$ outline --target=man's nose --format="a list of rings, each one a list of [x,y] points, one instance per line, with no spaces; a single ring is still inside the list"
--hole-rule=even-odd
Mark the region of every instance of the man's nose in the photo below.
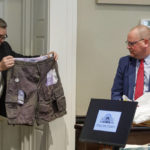
[[[130,49],[132,47],[129,45],[127,45],[127,49]]]

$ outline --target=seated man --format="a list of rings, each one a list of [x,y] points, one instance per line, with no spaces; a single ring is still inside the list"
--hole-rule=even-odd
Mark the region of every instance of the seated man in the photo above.
[[[132,28],[128,34],[126,44],[127,42],[127,47],[131,55],[123,57],[120,59],[117,71],[112,88],[111,99],[114,100],[121,100],[123,95],[126,95],[129,99],[134,100],[141,96],[146,92],[150,92],[150,29],[146,26],[142,25],[138,25],[133,28]]]
[[[4,87],[0,100],[0,115],[5,116],[6,116],[5,105],[6,83],[6,77],[7,69],[11,68],[14,64],[14,57],[38,57],[36,56],[25,56],[17,53],[13,51],[9,44],[4,40],[7,38],[7,24],[4,20],[0,18],[0,72],[2,72],[2,76],[4,80],[4,83],[3,87],[4,85],[3,89]],[[55,59],[56,61],[57,59],[57,54],[54,52],[49,52],[47,55],[53,54]]]

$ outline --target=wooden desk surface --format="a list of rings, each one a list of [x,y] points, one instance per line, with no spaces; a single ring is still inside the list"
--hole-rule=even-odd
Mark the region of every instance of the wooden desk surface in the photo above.
[[[127,144],[132,144],[143,145],[149,143],[150,143],[150,127],[132,127],[129,134],[127,142]],[[80,124],[75,124],[74,129],[75,127],[76,133],[76,150],[99,150],[99,144],[88,143],[80,142],[79,139],[80,133],[82,129],[83,125],[83,123],[78,123]]]

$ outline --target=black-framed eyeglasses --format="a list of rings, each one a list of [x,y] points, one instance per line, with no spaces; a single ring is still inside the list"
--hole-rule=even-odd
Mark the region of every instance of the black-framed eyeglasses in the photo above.
[[[4,40],[8,37],[7,33],[6,35],[0,35],[0,39]]]
[[[129,46],[133,46],[140,41],[144,40],[145,39],[140,39],[140,40],[132,42],[128,41],[125,41],[125,43]]]

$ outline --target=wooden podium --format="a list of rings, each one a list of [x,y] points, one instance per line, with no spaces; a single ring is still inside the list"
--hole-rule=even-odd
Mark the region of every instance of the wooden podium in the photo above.
[[[98,150],[119,150],[119,147],[114,147],[107,145],[101,145],[100,143],[99,148]]]
[[[80,142],[79,139],[80,133],[82,129],[84,123],[85,117],[86,116],[79,116],[81,117],[77,117],[77,120],[75,126],[74,126],[76,134],[76,150],[117,150],[117,147],[116,149],[110,146],[105,145],[101,144],[103,145],[92,143],[84,142]],[[127,144],[132,144],[143,145],[149,143],[150,143],[150,127],[132,127],[130,131],[130,133],[128,137]]]
[[[104,145],[100,145],[99,148],[99,150],[105,150],[105,149],[109,150],[113,150],[113,147],[112,146]]]

